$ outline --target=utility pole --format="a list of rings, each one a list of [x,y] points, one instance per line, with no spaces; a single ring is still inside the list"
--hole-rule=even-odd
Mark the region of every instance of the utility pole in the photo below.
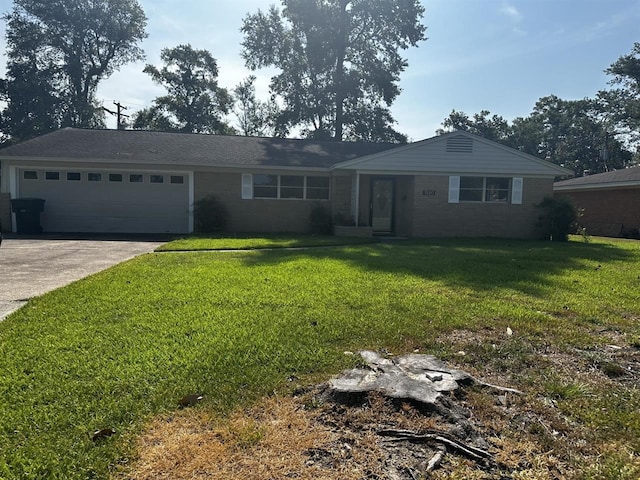
[[[117,117],[117,130],[124,130],[125,126],[122,120],[124,118],[129,118],[129,115],[122,114],[122,111],[127,110],[127,107],[123,106],[119,102],[114,101],[113,104],[117,107],[117,111],[113,111],[106,108],[107,107],[102,107],[104,111],[108,113]]]

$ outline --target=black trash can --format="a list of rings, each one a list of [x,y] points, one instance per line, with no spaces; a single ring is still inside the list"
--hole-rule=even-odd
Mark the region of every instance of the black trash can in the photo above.
[[[40,234],[43,230],[40,221],[40,214],[44,209],[44,199],[32,198],[20,198],[11,200],[12,210],[16,217],[17,234]]]

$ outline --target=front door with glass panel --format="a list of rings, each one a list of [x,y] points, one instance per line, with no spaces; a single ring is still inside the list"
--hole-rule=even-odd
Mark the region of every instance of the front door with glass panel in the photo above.
[[[372,179],[371,194],[371,223],[374,233],[391,233],[393,230],[393,215],[394,183],[393,179]]]

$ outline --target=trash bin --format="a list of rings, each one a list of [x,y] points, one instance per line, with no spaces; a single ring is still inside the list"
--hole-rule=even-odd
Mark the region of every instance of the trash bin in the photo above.
[[[44,199],[32,198],[20,198],[11,200],[12,210],[16,217],[17,234],[40,234],[43,230],[40,221],[40,214],[44,209]]]

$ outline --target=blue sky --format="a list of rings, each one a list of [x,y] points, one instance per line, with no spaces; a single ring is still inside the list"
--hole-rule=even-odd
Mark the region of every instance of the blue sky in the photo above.
[[[471,114],[485,109],[509,119],[529,115],[538,97],[554,94],[564,99],[578,99],[594,95],[606,87],[609,79],[603,71],[620,56],[630,52],[634,42],[640,41],[640,0],[423,0],[428,40],[405,53],[410,65],[401,78],[402,93],[392,108],[398,123],[397,128],[414,140],[430,137],[453,108]],[[278,2],[253,0],[139,0],[148,18],[148,36],[143,45],[147,55],[147,63],[160,64],[159,55],[162,48],[188,43],[194,47],[209,50],[218,61],[221,86],[231,88],[252,72],[245,68],[240,55],[241,35],[239,31],[244,15]],[[142,71],[145,62],[126,66],[102,83],[98,94],[108,108],[116,99],[129,108],[129,113],[149,105],[154,97],[163,93]],[[257,72],[259,93],[266,96],[270,72]],[[0,0],[0,11],[5,12],[11,8],[11,1]],[[115,121],[110,120],[109,127],[115,127]],[[0,51],[5,52],[2,41]]]

